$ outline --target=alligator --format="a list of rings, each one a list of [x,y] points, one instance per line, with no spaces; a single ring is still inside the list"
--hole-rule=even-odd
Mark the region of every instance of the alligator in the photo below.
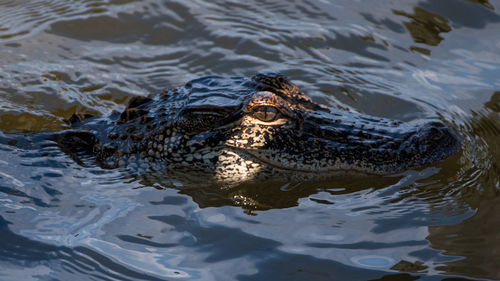
[[[258,73],[251,78],[210,76],[192,80],[183,86],[152,95],[132,97],[123,112],[116,112],[104,117],[76,113],[68,120],[72,128],[58,135],[57,142],[75,155],[89,155],[104,168],[125,167],[142,171],[184,167],[197,170],[209,171],[215,180],[224,182],[297,175],[316,177],[349,174],[371,174],[386,175],[424,166],[445,159],[460,150],[461,143],[456,134],[438,120],[419,120],[404,122],[328,108],[311,100],[283,75],[275,73]]]

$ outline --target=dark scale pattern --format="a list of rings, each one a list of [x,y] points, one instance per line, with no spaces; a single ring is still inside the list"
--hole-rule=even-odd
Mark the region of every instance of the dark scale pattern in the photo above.
[[[244,180],[264,174],[268,177],[273,175],[300,172],[315,174],[326,174],[341,171],[350,171],[379,174],[386,174],[424,165],[446,158],[460,149],[460,143],[454,133],[439,122],[418,120],[408,123],[339,111],[330,110],[310,100],[289,80],[278,74],[258,74],[250,79],[238,77],[228,78],[213,76],[196,79],[181,87],[156,95],[132,98],[123,112],[104,117],[96,117],[76,113],[69,120],[74,129],[62,134],[59,143],[70,150],[87,151],[104,167],[110,168],[126,166],[144,170],[180,166],[197,167],[210,170],[221,180]]]

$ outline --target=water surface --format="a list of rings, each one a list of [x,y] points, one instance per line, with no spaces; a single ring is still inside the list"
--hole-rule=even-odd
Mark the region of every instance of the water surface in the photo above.
[[[88,1],[0,1],[0,238],[0,280],[395,280],[439,280],[451,278],[500,280],[500,245],[500,198],[500,36],[500,2],[480,0],[400,1],[332,1],[310,0],[284,1],[136,1],[132,0]],[[458,133],[463,141],[463,150],[451,159],[420,169],[385,177],[339,178],[323,182],[247,184],[228,189],[171,181],[158,175],[139,177],[121,171],[81,165],[49,143],[35,137],[42,132],[62,130],[68,126],[63,120],[78,111],[102,115],[123,109],[129,97],[163,91],[204,75],[249,76],[260,70],[281,71],[313,99],[330,107],[406,121],[422,118],[438,118]]]

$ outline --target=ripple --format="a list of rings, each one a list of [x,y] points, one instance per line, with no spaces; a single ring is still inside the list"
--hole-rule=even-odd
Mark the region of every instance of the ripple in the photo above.
[[[30,2],[11,1],[0,4],[0,9],[2,9],[2,19],[0,22],[0,42],[4,42],[21,39],[20,38],[32,36],[45,28],[52,23],[62,19],[78,17],[94,14],[105,13],[107,8],[101,6],[100,2],[96,1],[91,1],[81,0],[79,1],[72,1],[71,3],[64,1],[28,1]]]
[[[2,267],[13,277],[38,274],[47,279],[161,279],[165,277],[209,280],[293,278],[300,279],[378,279],[397,261],[418,259],[430,266],[429,274],[442,273],[494,278],[494,262],[497,231],[487,225],[496,225],[498,207],[500,135],[498,103],[498,14],[488,1],[381,1],[376,4],[356,1],[181,1],[88,1],[3,1],[0,5],[0,131],[24,132],[12,136],[0,132],[0,220]],[[432,117],[447,123],[463,140],[463,152],[440,163],[388,177],[342,178],[323,182],[246,184],[227,191],[178,181],[168,174],[133,176],[124,171],[81,166],[49,144],[40,142],[31,131],[65,129],[64,119],[77,111],[103,115],[122,108],[130,96],[162,91],[204,75],[247,76],[264,69],[281,70],[312,98],[330,107],[404,120]],[[26,266],[26,275],[19,268],[20,262]]]

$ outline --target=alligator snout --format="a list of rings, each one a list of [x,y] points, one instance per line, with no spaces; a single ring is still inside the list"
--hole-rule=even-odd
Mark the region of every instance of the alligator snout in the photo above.
[[[388,174],[402,171],[406,169],[420,167],[446,158],[457,152],[460,148],[461,144],[456,134],[441,122],[420,120],[409,122],[404,122],[358,114],[333,111],[329,113],[325,112],[309,112],[305,119],[303,126],[307,136],[308,151],[315,147],[319,148],[313,150],[319,160],[327,163],[328,170],[341,170],[375,174]]]
[[[457,152],[460,148],[461,144],[456,134],[447,127],[442,122],[431,121],[418,128],[413,138],[412,137],[411,147],[418,148],[418,152],[414,155],[417,165],[424,165],[432,162],[441,160],[450,156]]]

